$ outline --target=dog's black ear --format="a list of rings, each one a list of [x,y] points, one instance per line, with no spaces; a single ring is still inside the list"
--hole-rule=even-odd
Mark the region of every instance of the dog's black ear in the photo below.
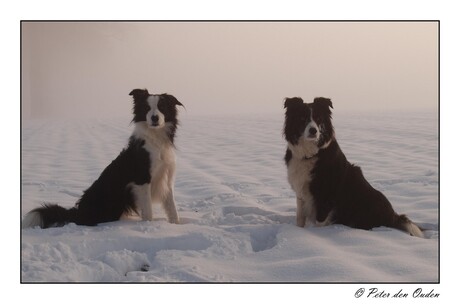
[[[327,107],[333,108],[332,102],[331,99],[322,97],[317,97],[314,99],[314,103],[317,104]]]
[[[173,99],[173,103],[176,105],[181,106],[185,109],[185,106],[180,102],[173,96],[172,95]]]
[[[134,97],[135,100],[147,97],[149,94],[148,90],[146,89],[133,89],[129,94],[129,95]]]
[[[302,98],[298,97],[294,97],[292,98],[285,98],[284,107],[285,108],[291,107],[292,106],[296,104],[303,104],[303,102]]]
[[[164,95],[168,101],[169,102],[177,106],[182,106],[185,110],[185,106],[180,102],[172,95],[164,94]]]

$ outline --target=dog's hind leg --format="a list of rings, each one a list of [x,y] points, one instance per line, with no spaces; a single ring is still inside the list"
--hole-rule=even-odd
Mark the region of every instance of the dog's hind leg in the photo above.
[[[167,194],[166,198],[163,203],[163,206],[169,221],[171,223],[179,224],[179,217],[176,208],[175,204],[173,191],[172,190]]]
[[[405,215],[396,215],[396,218],[395,223],[392,227],[399,229],[408,233],[412,236],[423,238],[425,237],[424,234],[420,228],[420,227],[415,224]]]

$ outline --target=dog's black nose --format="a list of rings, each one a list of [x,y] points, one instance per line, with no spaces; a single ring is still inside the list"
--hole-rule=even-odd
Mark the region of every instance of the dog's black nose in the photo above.
[[[315,128],[310,128],[309,130],[309,134],[312,135],[316,135],[317,131],[317,129]]]
[[[152,121],[152,123],[158,123],[159,119],[160,118],[156,115],[152,115],[151,119]]]

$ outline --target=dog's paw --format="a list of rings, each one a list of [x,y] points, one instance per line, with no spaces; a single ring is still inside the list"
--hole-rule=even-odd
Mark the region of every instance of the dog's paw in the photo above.
[[[169,223],[174,224],[180,224],[180,222],[179,218],[169,218],[168,221]]]

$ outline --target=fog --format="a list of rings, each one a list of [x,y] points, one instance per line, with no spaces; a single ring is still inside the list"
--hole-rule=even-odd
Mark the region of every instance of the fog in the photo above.
[[[171,93],[186,106],[188,115],[202,114],[282,113],[283,98],[300,95],[308,102],[317,96],[331,97],[336,110],[347,111],[436,110],[438,102],[438,23],[433,22],[133,22],[21,22],[22,44],[22,118],[33,118],[113,116],[130,116],[131,104],[130,91],[135,88],[146,88],[152,93]]]

